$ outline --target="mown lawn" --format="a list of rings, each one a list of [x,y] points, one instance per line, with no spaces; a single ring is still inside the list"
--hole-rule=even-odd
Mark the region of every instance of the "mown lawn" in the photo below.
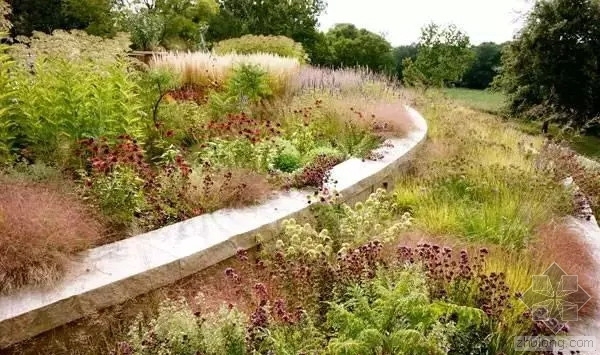
[[[485,90],[477,90],[461,88],[445,88],[443,91],[446,96],[470,108],[491,113],[498,113],[501,111],[504,104],[505,97],[502,93]]]
[[[448,88],[443,90],[444,94],[449,98],[462,105],[479,111],[496,114],[501,114],[505,98],[503,93],[485,90],[477,90],[461,88]],[[575,135],[571,133],[562,132],[558,126],[550,126],[550,134],[554,137],[558,137],[569,142],[570,147],[580,154],[592,159],[600,160],[600,137],[589,135]],[[518,120],[517,125],[523,132],[534,135],[539,135],[541,132],[541,122],[535,122]]]

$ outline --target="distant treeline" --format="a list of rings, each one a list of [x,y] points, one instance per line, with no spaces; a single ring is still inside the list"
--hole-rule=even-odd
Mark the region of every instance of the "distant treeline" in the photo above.
[[[493,81],[494,77],[499,74],[502,63],[502,50],[507,43],[499,44],[491,42],[485,42],[471,47],[474,53],[474,59],[460,81],[453,83],[455,86],[476,89],[485,89],[489,87]],[[394,58],[396,63],[395,72],[399,79],[404,78],[402,73],[405,68],[402,64],[405,58],[410,58],[414,61],[417,57],[418,49],[418,44],[411,44],[397,47],[393,49]]]

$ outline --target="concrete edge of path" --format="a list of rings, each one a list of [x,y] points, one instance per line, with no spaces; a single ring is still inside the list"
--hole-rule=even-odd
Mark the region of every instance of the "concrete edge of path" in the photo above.
[[[73,263],[64,278],[50,289],[25,288],[13,293],[0,296],[0,349],[30,338],[93,313],[101,309],[124,302],[132,298],[170,284],[234,256],[239,249],[248,249],[256,246],[255,234],[273,235],[279,227],[281,221],[291,218],[301,218],[309,213],[307,195],[311,192],[294,190],[277,194],[261,205],[238,209],[227,209],[200,216],[153,231],[86,251]],[[407,107],[407,113],[413,121],[413,129],[405,137],[389,139],[391,145],[378,149],[384,158],[376,161],[348,160],[332,168],[331,181],[336,181],[334,188],[341,193],[345,201],[352,202],[364,199],[378,188],[391,188],[398,173],[408,167],[418,147],[425,141],[427,133],[427,122],[415,109]]]

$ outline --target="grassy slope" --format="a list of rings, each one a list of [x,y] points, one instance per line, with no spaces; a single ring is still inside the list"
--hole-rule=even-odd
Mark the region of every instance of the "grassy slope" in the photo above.
[[[489,91],[478,90],[459,88],[448,88],[443,90],[444,94],[449,98],[467,107],[484,112],[497,114],[501,113],[505,98],[502,93]],[[564,136],[574,150],[581,154],[593,159],[600,160],[600,137],[585,135],[568,136],[559,131],[558,127],[552,126],[549,132],[554,136]],[[541,122],[526,122],[522,121],[518,123],[518,127],[523,131],[530,134],[537,135],[541,132]]]
[[[444,94],[448,97],[470,108],[491,113],[499,113],[501,110],[504,103],[504,98],[503,94],[497,92],[459,88],[448,88],[443,90]]]
[[[542,255],[534,243],[542,241],[544,236],[537,233],[536,228],[563,212],[564,202],[551,185],[548,189],[529,188],[539,186],[534,168],[530,148],[540,149],[542,137],[525,134],[511,123],[496,116],[479,112],[447,101],[433,92],[432,97],[416,98],[416,107],[427,119],[430,127],[429,138],[410,174],[403,176],[395,191],[398,202],[413,213],[416,227],[421,230],[423,238],[443,236],[469,244],[488,245],[493,247],[487,267],[496,272],[501,271],[507,275],[507,283],[515,290],[524,291],[531,283],[531,275],[539,273],[553,260],[557,260],[556,255]],[[41,350],[63,348],[73,350],[75,354],[93,354],[106,352],[116,342],[124,338],[128,326],[139,310],[147,312],[167,296],[195,295],[212,278],[218,279],[225,265],[236,261],[231,259],[225,263],[211,268],[178,283],[102,312],[99,316],[86,318],[75,325],[62,327],[37,338],[31,343],[11,349],[10,354],[37,354]],[[524,306],[515,305],[515,310],[507,315],[506,323],[510,325],[510,330],[500,330],[492,340],[492,348],[498,353],[512,354],[509,349],[514,335],[521,330],[519,316]],[[206,292],[207,299],[212,301],[225,300],[221,284],[221,288]],[[561,238],[551,235],[548,244]],[[548,248],[552,253],[560,248]]]

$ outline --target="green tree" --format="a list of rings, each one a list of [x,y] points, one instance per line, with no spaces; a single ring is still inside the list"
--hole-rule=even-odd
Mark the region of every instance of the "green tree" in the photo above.
[[[403,80],[403,70],[404,68],[402,63],[406,58],[410,58],[412,61],[416,60],[417,55],[418,51],[417,44],[412,44],[406,45],[396,47],[393,51],[394,59],[396,67],[396,74],[399,80]]]
[[[391,44],[382,36],[371,32],[365,29],[359,29],[355,26],[351,24],[337,24],[326,33],[326,39],[331,51],[330,63],[325,63],[336,67],[349,66],[349,67],[358,66],[367,67],[373,70],[390,72],[393,69],[394,61]]]
[[[153,49],[159,45],[169,49],[196,49],[203,46],[204,36],[208,23],[218,12],[218,6],[215,0],[134,0],[132,4],[126,3],[121,6],[121,10],[125,13],[124,27],[131,33],[134,49]]]
[[[464,75],[460,83],[461,86],[474,89],[487,89],[493,81],[494,77],[498,75],[501,65],[502,49],[502,45],[491,42],[486,42],[472,48],[475,53],[475,60]]]
[[[64,0],[62,6],[62,12],[66,17],[71,18],[78,22],[84,30],[90,34],[98,36],[111,36],[115,34],[117,29],[113,10],[114,0]]]
[[[467,70],[471,64],[474,58],[473,52],[470,48],[470,41],[468,36],[454,25],[444,27],[431,23],[422,29],[420,38],[418,44],[418,53],[415,60],[408,58],[405,59],[403,65],[403,73],[404,79],[407,84],[421,84],[426,87],[435,86],[441,87],[449,83],[458,81]]]
[[[227,38],[240,37],[247,34],[264,35],[282,35],[293,39],[303,45],[311,57],[318,43],[319,38],[318,25],[318,17],[326,7],[325,0],[218,0],[220,12],[211,20],[207,35],[210,41],[217,42]]]
[[[98,35],[106,35],[115,33],[112,9],[114,4],[114,0],[20,0],[12,2],[12,14],[10,18],[14,26],[12,30],[12,35],[30,35],[34,31],[39,31],[49,33],[58,29],[89,29],[91,33]]]
[[[514,114],[525,114],[531,118],[542,118],[545,122],[545,130],[550,121],[584,127],[590,122],[590,118],[598,116],[600,111],[600,6],[597,0],[539,0],[528,16],[526,23],[513,42],[508,45],[502,58],[503,70],[496,84],[508,94],[510,111]]]

